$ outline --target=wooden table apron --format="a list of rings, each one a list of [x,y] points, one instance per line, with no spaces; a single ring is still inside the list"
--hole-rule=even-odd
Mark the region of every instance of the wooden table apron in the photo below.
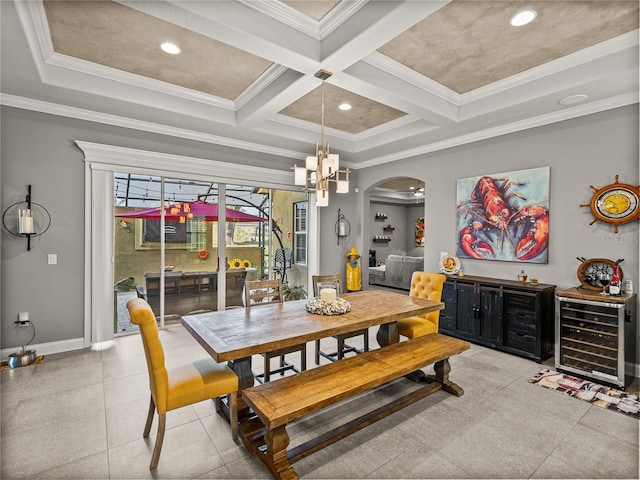
[[[399,342],[399,336],[395,321],[404,318],[443,309],[444,303],[412,297],[406,294],[375,290],[366,290],[342,295],[351,305],[351,311],[343,315],[329,316],[313,314],[306,311],[306,300],[269,304],[248,309],[240,308],[181,317],[183,325],[216,362],[227,362],[240,378],[240,390],[253,386],[254,381],[250,360],[252,355],[259,354],[332,336],[378,325],[377,341],[382,346]]]

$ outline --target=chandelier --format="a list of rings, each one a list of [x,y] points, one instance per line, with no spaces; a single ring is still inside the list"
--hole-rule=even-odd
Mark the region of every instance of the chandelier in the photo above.
[[[316,206],[321,207],[328,206],[329,192],[329,183],[332,182],[336,184],[336,193],[348,193],[349,189],[349,169],[340,170],[339,165],[339,155],[329,153],[329,145],[324,143],[324,88],[325,80],[330,77],[332,73],[322,69],[315,73],[315,77],[322,79],[321,94],[321,130],[320,143],[316,145],[316,155],[306,156],[306,162],[304,167],[294,166],[295,185],[304,186],[306,191],[312,191],[316,193]]]

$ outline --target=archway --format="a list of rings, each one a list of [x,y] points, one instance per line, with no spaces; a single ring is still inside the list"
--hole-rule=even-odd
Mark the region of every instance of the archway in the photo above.
[[[368,251],[363,256],[363,266],[368,267],[363,269],[363,282],[369,283],[369,275],[380,273],[388,255],[400,255],[424,257],[424,243],[416,246],[416,225],[418,217],[424,221],[424,192],[425,184],[423,180],[411,177],[393,177],[378,181],[365,190],[363,228],[364,244]]]

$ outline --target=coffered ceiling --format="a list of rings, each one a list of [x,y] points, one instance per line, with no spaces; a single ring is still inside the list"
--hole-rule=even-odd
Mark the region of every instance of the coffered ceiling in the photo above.
[[[356,169],[432,152],[436,150],[638,102],[638,1],[610,0],[566,1],[474,1],[236,0],[196,1],[160,0],[138,1],[6,1],[2,1],[2,103],[205,142],[214,150],[221,147],[240,152],[245,161],[285,169],[312,152],[320,138],[321,82],[314,74],[321,68],[334,73],[325,84],[325,139],[346,166]],[[535,21],[519,28],[509,25],[510,17],[526,8],[537,12]],[[169,40],[181,47],[180,55],[165,54],[158,45]],[[563,97],[584,95],[579,103],[560,104]],[[351,111],[337,109],[344,101],[352,105]]]

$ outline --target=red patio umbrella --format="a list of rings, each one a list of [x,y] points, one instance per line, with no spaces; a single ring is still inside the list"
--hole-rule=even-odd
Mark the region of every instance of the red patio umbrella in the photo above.
[[[202,218],[207,221],[218,221],[218,205],[207,203],[199,200],[195,202],[186,202],[168,205],[165,206],[165,220],[183,220],[195,217]],[[161,216],[161,207],[124,212],[115,214],[116,217],[133,218],[138,218],[154,220],[160,220]],[[268,219],[244,213],[226,208],[226,221],[231,222],[262,222]]]

